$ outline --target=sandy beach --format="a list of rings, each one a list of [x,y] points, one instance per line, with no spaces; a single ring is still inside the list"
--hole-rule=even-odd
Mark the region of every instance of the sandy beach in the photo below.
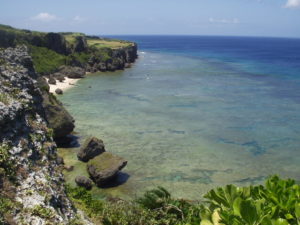
[[[66,91],[66,90],[76,86],[76,83],[81,79],[73,79],[66,77],[65,76],[65,80],[62,82],[61,82],[57,80],[56,79],[56,83],[55,85],[51,84],[49,84],[50,88],[49,92],[55,94],[55,90],[58,88],[62,90],[62,91]],[[46,77],[46,79],[48,83],[48,79]]]

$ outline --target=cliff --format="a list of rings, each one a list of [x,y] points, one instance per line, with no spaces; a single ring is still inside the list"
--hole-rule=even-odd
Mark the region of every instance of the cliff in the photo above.
[[[88,72],[109,71],[120,70],[130,66],[130,64],[134,62],[137,57],[137,47],[136,43],[114,39],[102,38],[95,36],[87,36],[81,33],[55,33],[51,32],[49,33],[17,29],[4,25],[0,25],[0,47],[6,48],[9,47],[14,47],[21,44],[26,44],[29,48],[29,53],[32,57],[35,68],[37,73],[43,75],[48,75],[59,71],[61,66],[74,66],[79,67]]]
[[[0,165],[0,224],[67,224],[76,219],[76,210],[66,195],[65,191],[61,162],[56,152],[56,145],[53,139],[53,130],[49,127],[45,107],[45,93],[38,88],[37,75],[35,72],[31,58],[28,54],[28,50],[26,46],[20,46],[16,48],[8,48],[0,52]]]

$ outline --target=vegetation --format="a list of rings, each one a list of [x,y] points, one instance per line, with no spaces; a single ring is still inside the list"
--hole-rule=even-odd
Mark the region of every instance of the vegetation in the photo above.
[[[52,210],[41,205],[39,205],[35,206],[32,210],[32,214],[40,217],[46,219],[50,219],[54,217],[54,212]]]
[[[41,44],[42,40],[46,33],[33,31],[18,29],[16,29],[10,26],[0,24],[0,46],[3,47],[13,47],[19,44],[27,44],[33,42],[38,42]]]
[[[68,186],[67,191],[70,198],[75,202],[76,206],[86,212],[93,220],[96,224],[113,225],[123,225],[127,224],[136,225],[184,225],[269,225],[300,225],[300,185],[296,184],[294,180],[282,180],[277,175],[269,178],[264,186],[237,187],[233,185],[228,185],[225,187],[212,190],[203,196],[208,200],[202,203],[173,198],[168,191],[161,187],[147,192],[141,197],[136,200],[131,202],[115,199],[113,201],[97,200],[93,198],[90,192],[81,187],[72,188]]]
[[[12,27],[0,24],[0,47],[13,47],[20,44],[25,44],[30,47],[30,52],[33,59],[33,63],[37,73],[43,74],[50,74],[56,72],[61,65],[79,66],[83,67],[87,66],[89,60],[95,58],[98,62],[102,61],[104,63],[112,58],[112,50],[125,47],[132,46],[132,42],[117,40],[115,39],[101,38],[94,36],[86,36],[82,33],[75,33],[69,32],[53,34],[50,39],[48,33],[16,29]],[[81,42],[76,41],[81,39],[87,42],[87,46]],[[57,42],[56,44],[52,44],[53,40]],[[4,64],[5,62],[0,61],[0,64]],[[77,46],[81,46],[79,51]],[[54,34],[55,39],[52,38]]]
[[[87,41],[88,46],[93,47],[95,47],[99,49],[104,48],[118,49],[119,48],[131,46],[132,44],[133,43],[119,40],[112,39],[98,38],[88,38]]]
[[[1,195],[0,196],[0,224],[5,224],[5,220],[6,222],[8,218],[6,218],[10,215],[8,215],[13,208],[14,210],[15,205],[10,199],[5,197]]]
[[[14,180],[16,172],[16,167],[14,162],[9,157],[9,152],[10,146],[7,144],[4,143],[0,144],[0,177],[3,169],[3,175],[11,179],[12,180]]]
[[[31,45],[30,47],[30,51],[33,61],[36,72],[43,74],[55,72],[60,66],[64,65],[66,60],[66,56],[59,54],[54,51],[44,47],[39,47]]]
[[[76,40],[76,37],[81,36],[86,36],[82,33],[70,32],[62,32],[61,34],[65,37],[66,41],[70,44],[75,44]]]
[[[0,102],[1,102],[5,105],[9,105],[10,101],[10,100],[9,96],[5,93],[0,93]]]
[[[219,188],[215,190],[212,190],[203,197],[209,199],[209,207],[205,208],[205,217],[207,220],[207,225],[213,225],[211,218],[212,214],[217,211],[223,224],[230,225],[257,225],[261,224],[266,225],[283,225],[294,224],[292,225],[300,224],[300,185],[296,184],[295,181],[290,179],[286,180],[282,180],[278,176],[274,176],[267,180],[265,186],[253,186],[240,188],[233,185],[229,185],[224,188]]]

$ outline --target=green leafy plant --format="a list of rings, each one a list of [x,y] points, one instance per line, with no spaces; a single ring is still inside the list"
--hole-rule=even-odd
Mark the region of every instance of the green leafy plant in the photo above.
[[[201,210],[205,212],[206,218],[210,218],[213,212],[217,211],[220,217],[219,223],[220,222],[227,225],[274,225],[299,224],[299,212],[300,196],[299,191],[300,186],[290,179],[286,180],[282,180],[277,176],[271,176],[266,182],[266,186],[253,186],[240,188],[233,185],[229,185],[224,188],[218,188],[207,193],[204,197],[208,199],[209,207]],[[211,219],[208,221],[212,223]]]

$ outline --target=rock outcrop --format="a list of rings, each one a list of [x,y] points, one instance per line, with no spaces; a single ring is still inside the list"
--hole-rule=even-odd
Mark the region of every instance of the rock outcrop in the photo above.
[[[58,33],[54,33],[50,32],[45,35],[46,47],[58,53],[66,55],[67,53],[68,55],[68,50],[67,48],[66,41],[63,35]]]
[[[82,146],[79,151],[77,155],[78,159],[84,162],[88,162],[90,160],[104,152],[105,152],[105,147],[103,141],[99,139],[94,137],[89,137],[91,138],[87,138]]]
[[[60,167],[57,162],[56,144],[52,140],[52,130],[48,128],[43,105],[43,98],[41,90],[37,86],[36,76],[29,56],[25,45],[14,49],[9,48],[0,52],[0,151],[1,155],[0,160],[0,172],[1,176],[0,199],[10,203],[14,207],[7,207],[4,215],[0,215],[0,221],[9,220],[9,224],[67,224],[75,218],[76,212],[72,204],[65,193],[65,189],[63,184],[64,180]]]
[[[74,46],[74,50],[72,51],[77,52],[83,52],[88,50],[88,47],[86,39],[84,36],[77,36],[76,39]]]
[[[63,106],[61,102],[52,94],[47,92],[48,91],[43,91],[42,96],[43,100],[42,103],[45,113],[45,117],[49,125],[49,127],[53,129],[53,134],[55,139],[60,139],[65,137],[72,132],[75,127],[74,122],[75,122],[73,118],[69,113]]]
[[[48,80],[48,83],[54,85],[56,84],[56,81],[54,77],[52,76],[50,76]]]
[[[69,78],[77,79],[82,78],[85,76],[85,70],[82,68],[74,66],[73,67],[69,66],[63,66],[59,69],[59,73],[64,75],[65,76]]]
[[[115,179],[118,174],[118,172],[124,168],[127,164],[127,161],[120,157],[108,152],[105,152],[100,155],[96,157],[89,161],[87,165],[87,169],[91,177],[96,184],[96,185],[100,187],[107,184],[111,182]]]
[[[59,88],[58,87],[55,91],[56,94],[61,95],[63,94],[63,90]]]
[[[93,184],[92,185],[92,181],[88,178],[84,176],[77,176],[75,179],[76,184],[79,186],[86,188],[88,190],[90,190],[91,189]]]
[[[122,70],[129,67],[131,63],[135,62],[138,56],[137,53],[137,46],[135,42],[131,45],[123,48],[115,49],[106,49],[107,53],[106,54],[110,57],[106,59],[100,57],[94,56],[93,56],[89,59],[88,64],[86,67],[87,72],[92,72],[103,71],[101,72],[109,71]]]

